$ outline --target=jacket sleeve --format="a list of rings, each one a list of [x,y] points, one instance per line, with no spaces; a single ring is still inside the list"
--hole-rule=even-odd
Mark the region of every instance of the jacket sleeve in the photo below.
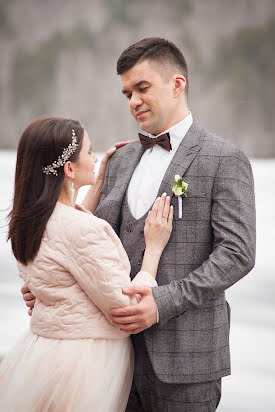
[[[251,271],[255,263],[255,254],[256,234],[254,185],[251,166],[246,156],[236,148],[234,152],[221,157],[214,182],[212,196],[211,223],[214,241],[213,251],[205,261],[198,268],[191,272],[183,279],[174,281],[167,285],[153,288],[153,292],[159,312],[160,325],[164,325],[168,320],[181,314],[187,310],[202,306],[210,299],[216,297]]]
[[[80,224],[80,227],[76,227],[71,238],[71,247],[69,255],[69,262],[68,269],[78,283],[88,296],[104,314],[108,318],[108,313],[109,309],[132,305],[137,303],[139,299],[139,295],[129,296],[123,294],[121,289],[133,285],[146,285],[152,287],[157,286],[157,282],[148,272],[140,271],[131,282],[130,275],[130,265],[126,253],[115,234],[109,225],[105,222],[99,226],[94,224],[97,218],[93,217],[93,219]]]

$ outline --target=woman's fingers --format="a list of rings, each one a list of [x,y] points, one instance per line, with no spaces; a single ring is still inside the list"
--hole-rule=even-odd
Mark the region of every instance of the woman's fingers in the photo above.
[[[166,196],[166,197],[162,213],[162,218],[168,219],[170,211],[170,196]]]
[[[146,219],[147,223],[150,219],[152,221],[156,219],[157,219],[162,222],[162,219],[166,219],[168,223],[172,224],[173,218],[173,206],[170,205],[171,199],[166,193],[163,193],[161,197],[158,197],[155,201],[151,211],[150,210]]]
[[[151,220],[155,220],[157,216],[160,200],[160,198],[157,198],[154,203],[151,211],[150,212],[149,219]]]
[[[97,178],[98,179],[100,180],[101,179],[103,180],[105,176],[105,173],[107,165],[109,159],[116,150],[116,147],[113,147],[113,148],[107,151],[102,159],[100,164],[98,173]]]
[[[113,145],[117,148],[118,148],[122,147],[130,143],[134,142],[134,140],[128,140],[130,141],[122,142],[118,142]]]
[[[116,150],[117,149],[122,147],[134,141],[135,140],[128,140],[130,141],[122,142],[118,142],[113,145],[113,147],[108,150],[105,155],[101,162],[107,163],[107,162],[109,158]]]
[[[108,160],[116,150],[117,149],[115,146],[113,147],[106,152],[101,162],[101,164],[107,163]]]
[[[165,193],[163,193],[160,199],[157,212],[157,218],[160,222],[162,220],[163,216],[164,206],[165,206],[167,194]]]
[[[172,229],[172,226],[174,211],[172,204],[169,208],[168,224]]]
[[[106,166],[109,159],[116,150],[116,147],[112,147],[111,149],[107,151],[101,161],[99,169],[99,174],[103,171],[105,171]]]
[[[117,149],[126,145],[134,141],[135,140],[128,140],[130,141],[123,142],[119,142],[115,143],[113,147],[107,151],[101,161],[99,169],[98,176],[99,178],[104,177],[107,164],[110,157],[115,153],[116,149]]]

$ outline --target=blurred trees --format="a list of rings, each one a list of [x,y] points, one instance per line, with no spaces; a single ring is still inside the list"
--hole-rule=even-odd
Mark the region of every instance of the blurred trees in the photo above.
[[[49,111],[49,105],[51,94],[53,90],[52,86],[54,82],[55,73],[58,68],[57,62],[59,57],[62,52],[68,52],[72,54],[81,52],[84,49],[96,50],[96,40],[88,28],[80,25],[75,27],[72,31],[66,32],[56,32],[46,41],[39,44],[38,47],[31,51],[26,51],[23,49],[19,49],[15,52],[12,70],[12,94],[14,106],[16,110],[20,105],[29,104],[32,108],[32,113],[36,116]],[[78,64],[78,58],[75,63]]]
[[[257,140],[254,144],[257,149],[263,156],[274,155],[275,125],[274,117],[275,97],[275,19],[273,18],[269,23],[261,27],[251,27],[243,28],[230,37],[223,37],[217,44],[215,56],[212,60],[207,78],[211,87],[218,83],[226,85],[225,90],[226,95],[225,101],[229,109],[232,113],[232,119],[235,125],[234,129],[240,133],[250,133],[252,140]]]
[[[167,38],[175,42],[185,54],[189,68],[190,82],[189,99],[191,112],[202,126],[231,141],[246,151],[250,157],[275,157],[274,120],[273,111],[275,96],[275,46],[275,8],[269,0],[263,0],[264,4],[258,5],[257,0],[244,0],[222,3],[217,0],[169,0],[80,0],[76,3],[65,0],[57,2],[37,2],[33,0],[12,0],[6,2],[0,1],[0,37],[1,55],[0,80],[0,121],[7,128],[0,138],[0,148],[15,148],[21,132],[30,121],[39,116],[58,115],[80,119],[91,136],[95,138],[94,150],[103,150],[117,140],[131,138],[136,135],[138,127],[129,114],[127,104],[121,93],[119,80],[116,75],[116,60],[125,47],[144,37],[159,36]]]

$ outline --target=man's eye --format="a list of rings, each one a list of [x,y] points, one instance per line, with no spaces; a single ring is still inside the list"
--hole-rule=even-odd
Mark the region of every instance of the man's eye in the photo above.
[[[143,93],[149,88],[147,87],[143,88],[142,88],[139,90]]]

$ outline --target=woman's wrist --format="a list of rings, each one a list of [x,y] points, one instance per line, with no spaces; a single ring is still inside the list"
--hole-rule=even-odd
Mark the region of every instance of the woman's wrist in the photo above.
[[[151,246],[146,246],[145,253],[146,253],[152,257],[158,259],[160,259],[163,250],[159,250],[161,249],[159,247]]]
[[[102,183],[101,185],[96,183],[96,184],[91,186],[84,199],[82,203],[83,206],[88,210],[93,213],[94,213],[95,210],[99,202],[101,189],[102,187]]]
[[[146,247],[144,254],[141,270],[150,273],[155,279],[156,277],[159,262],[162,252],[158,248],[152,247]]]

